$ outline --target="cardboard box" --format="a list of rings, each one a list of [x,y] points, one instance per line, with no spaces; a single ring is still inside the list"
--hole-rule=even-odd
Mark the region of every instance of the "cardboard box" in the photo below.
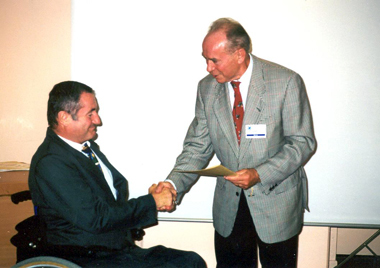
[[[29,172],[27,171],[7,171],[5,172],[0,172],[0,196],[10,195],[17,192],[24,191],[29,189],[28,184],[28,178]]]

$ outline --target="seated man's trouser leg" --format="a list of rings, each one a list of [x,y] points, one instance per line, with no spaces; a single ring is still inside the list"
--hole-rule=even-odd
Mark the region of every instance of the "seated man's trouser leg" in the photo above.
[[[176,267],[184,267],[205,268],[207,267],[205,262],[197,253],[189,251],[183,251],[165,247],[163,246],[157,246],[145,249],[136,246],[134,247],[129,247],[122,250],[85,250],[79,254],[75,254],[80,252],[75,249],[76,253],[70,254],[62,252],[53,254],[59,257],[64,258],[73,262],[83,267],[104,267],[109,268],[128,267],[139,268],[160,267],[165,268]]]

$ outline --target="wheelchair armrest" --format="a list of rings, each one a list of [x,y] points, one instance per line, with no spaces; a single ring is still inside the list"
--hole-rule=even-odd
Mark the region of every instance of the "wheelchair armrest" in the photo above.
[[[31,200],[31,194],[29,190],[26,191],[18,192],[11,195],[11,200],[14,204],[18,204],[19,202],[28,201],[26,200]]]
[[[143,229],[135,228],[137,229],[132,229],[131,231],[132,239],[136,241],[140,241],[142,240],[144,235],[145,235],[145,231]]]

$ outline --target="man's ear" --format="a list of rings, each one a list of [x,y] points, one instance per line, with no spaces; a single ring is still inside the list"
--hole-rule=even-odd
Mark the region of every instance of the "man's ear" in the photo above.
[[[60,111],[58,114],[57,120],[59,125],[66,126],[72,121],[72,118],[70,114],[65,111]]]
[[[241,48],[237,50],[238,59],[238,63],[240,64],[244,62],[246,57],[246,53],[247,54],[245,50],[242,48]]]

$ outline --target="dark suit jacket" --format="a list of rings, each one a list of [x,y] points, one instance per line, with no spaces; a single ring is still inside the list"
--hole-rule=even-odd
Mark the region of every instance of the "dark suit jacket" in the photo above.
[[[151,195],[146,195],[128,201],[128,191],[126,179],[110,164],[105,156],[101,153],[97,144],[91,140],[91,147],[112,173],[115,187],[118,192],[118,200],[114,198],[102,172],[86,156],[74,149],[56,135],[49,127],[45,138],[32,159],[29,176],[29,185],[34,205],[38,207],[38,213],[47,224],[47,242],[55,245],[100,246],[116,249],[120,249],[132,242],[128,231],[133,228],[139,228],[156,223],[157,215],[155,201]]]

